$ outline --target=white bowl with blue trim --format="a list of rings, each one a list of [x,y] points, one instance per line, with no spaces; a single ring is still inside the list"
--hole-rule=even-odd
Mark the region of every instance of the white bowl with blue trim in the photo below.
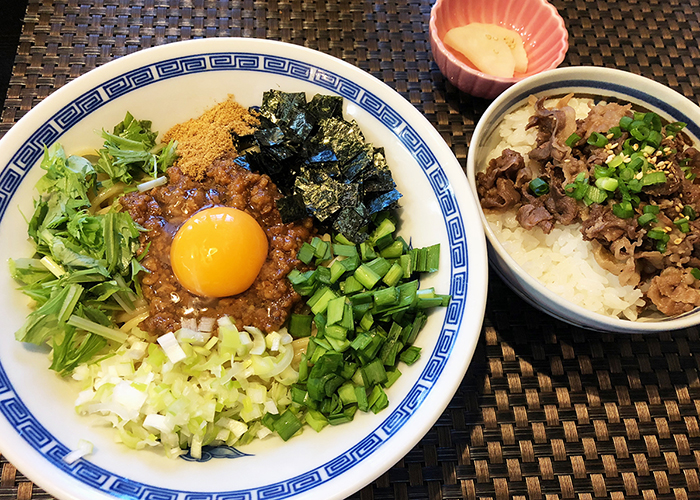
[[[455,156],[429,122],[406,100],[364,71],[327,55],[302,47],[264,40],[221,38],[176,43],[138,52],[97,68],[53,93],[21,119],[0,142],[0,262],[0,313],[3,319],[0,341],[0,451],[34,482],[60,499],[229,499],[344,498],[375,479],[404,456],[434,424],[452,398],[467,369],[480,334],[485,305],[487,274],[486,246],[475,200]],[[345,116],[356,120],[369,141],[384,148],[401,193],[401,234],[410,235],[416,247],[441,242],[440,271],[423,282],[453,296],[448,308],[432,313],[416,344],[424,350],[419,362],[403,369],[403,375],[388,391],[390,407],[380,413],[358,415],[353,422],[316,433],[311,429],[285,443],[275,436],[238,449],[241,453],[199,462],[169,459],[154,451],[135,451],[114,442],[112,431],[76,414],[73,405],[78,389],[49,370],[47,352],[14,341],[14,334],[31,310],[7,272],[6,259],[31,255],[23,214],[32,214],[33,185],[42,174],[38,166],[44,147],[58,140],[69,153],[101,146],[99,131],[120,122],[128,109],[139,118],[152,120],[154,129],[163,132],[173,125],[197,116],[232,93],[244,106],[259,105],[263,92],[272,88],[292,92],[341,94],[345,99]],[[70,465],[61,460],[82,438],[94,443],[94,453]]]
[[[612,100],[632,103],[634,108],[655,112],[668,121],[681,121],[689,124],[684,131],[697,145],[700,134],[700,108],[682,95],[659,83],[641,76],[615,69],[596,67],[568,67],[551,70],[528,78],[516,84],[502,93],[486,110],[475,129],[471,142],[467,162],[467,175],[474,195],[477,196],[475,179],[476,173],[487,168],[487,156],[497,144],[495,131],[505,115],[525,105],[529,97],[562,96],[570,93],[603,101]],[[700,324],[700,309],[674,317],[633,321],[615,318],[593,312],[562,298],[527,273],[506,251],[479,208],[487,239],[489,260],[493,270],[521,297],[539,309],[565,322],[588,329],[616,332],[651,332],[675,330]]]

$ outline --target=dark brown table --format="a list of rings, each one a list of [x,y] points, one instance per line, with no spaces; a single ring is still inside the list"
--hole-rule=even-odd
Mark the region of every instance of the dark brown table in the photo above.
[[[492,274],[483,332],[470,369],[445,412],[419,444],[385,474],[351,497],[357,499],[594,499],[673,499],[700,498],[700,377],[700,335],[697,328],[644,336],[596,333],[575,328],[544,315],[523,302]],[[318,1],[188,0],[29,0],[2,114],[0,133],[4,133],[39,101],[69,81],[110,60],[147,47],[190,38],[232,36],[269,38],[308,46],[352,63],[387,83],[426,115],[464,166],[472,131],[489,102],[462,93],[445,81],[431,57],[428,31],[431,0]],[[553,0],[569,30],[570,49],[563,65],[591,65],[621,68],[661,81],[697,103],[700,98],[700,0],[633,0],[629,1]],[[0,498],[35,499],[49,496],[1,458]]]

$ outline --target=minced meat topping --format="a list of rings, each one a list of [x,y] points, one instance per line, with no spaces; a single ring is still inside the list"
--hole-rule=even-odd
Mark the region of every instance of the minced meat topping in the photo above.
[[[149,248],[141,264],[149,271],[141,280],[144,297],[150,306],[150,316],[140,326],[146,330],[158,335],[179,329],[182,318],[217,317],[228,315],[237,321],[237,326],[255,326],[267,332],[280,329],[300,297],[286,278],[288,272],[303,265],[296,257],[300,246],[312,237],[313,223],[310,219],[284,225],[274,202],[282,196],[268,176],[251,172],[234,163],[233,156],[225,156],[215,161],[206,170],[201,180],[195,180],[176,167],[168,169],[169,184],[143,193],[134,192],[121,197],[121,204],[131,215],[135,221],[148,230],[141,235],[141,249]],[[267,235],[269,246],[268,256],[256,280],[249,289],[238,295],[216,299],[208,299],[191,294],[180,285],[173,274],[169,261],[171,241],[180,225],[199,209],[217,205],[233,207],[245,211],[255,218]]]

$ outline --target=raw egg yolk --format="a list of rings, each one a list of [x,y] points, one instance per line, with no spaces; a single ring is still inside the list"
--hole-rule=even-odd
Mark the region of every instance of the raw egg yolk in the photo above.
[[[177,232],[172,242],[170,254],[171,266],[179,283],[190,292],[204,297],[223,297],[241,293],[252,285],[267,257],[268,245],[266,234],[254,218],[245,212],[231,207],[214,207],[197,212],[187,220]]]

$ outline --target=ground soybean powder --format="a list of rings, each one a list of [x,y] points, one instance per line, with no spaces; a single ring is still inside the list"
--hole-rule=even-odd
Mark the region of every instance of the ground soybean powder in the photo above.
[[[221,157],[224,153],[234,151],[234,147],[231,133],[241,136],[251,134],[259,121],[229,95],[228,99],[216,105],[200,116],[174,126],[163,136],[163,142],[168,142],[173,139],[177,141],[178,158],[176,164],[182,172],[194,179],[201,180],[206,170],[217,158]]]

